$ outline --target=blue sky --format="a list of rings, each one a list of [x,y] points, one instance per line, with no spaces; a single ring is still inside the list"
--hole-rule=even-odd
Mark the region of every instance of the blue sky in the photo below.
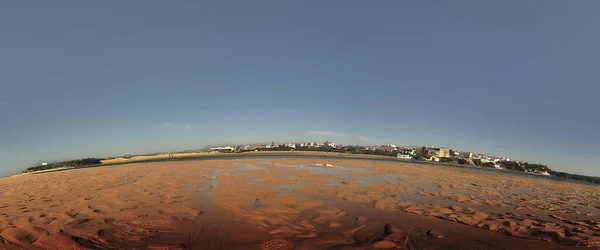
[[[203,147],[210,144],[282,141],[332,140],[341,143],[374,144],[386,143],[439,145],[548,164],[552,169],[600,176],[600,139],[598,109],[600,41],[600,1],[239,1],[56,1],[35,2],[12,1],[3,3],[0,9],[0,176],[16,173],[35,162],[87,157],[99,157]]]

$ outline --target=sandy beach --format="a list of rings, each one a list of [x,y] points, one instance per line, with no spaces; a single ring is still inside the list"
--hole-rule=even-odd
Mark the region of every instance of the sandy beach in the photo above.
[[[101,161],[103,165],[119,164],[124,163],[131,163],[148,161],[165,160],[169,159],[171,155],[175,159],[197,158],[221,156],[241,157],[254,156],[284,155],[291,155],[312,156],[341,156],[347,158],[372,159],[395,159],[388,156],[374,155],[366,155],[347,153],[324,152],[320,151],[253,151],[238,153],[225,153],[213,151],[214,152],[175,153],[170,154],[168,153],[153,155],[145,155],[135,156],[128,158],[119,157],[115,158],[107,159]],[[407,160],[401,160],[397,159],[398,161],[409,161]]]
[[[491,173],[474,169],[465,169],[398,162],[386,162],[358,159],[353,160],[281,157],[264,159],[199,160],[138,163],[23,175],[0,179],[0,249],[7,249],[324,249],[598,249],[600,242],[600,188],[596,186],[500,173]]]

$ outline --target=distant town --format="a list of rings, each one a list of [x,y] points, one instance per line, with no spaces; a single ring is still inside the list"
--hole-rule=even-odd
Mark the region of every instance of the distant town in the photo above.
[[[74,168],[95,165],[110,165],[110,161],[120,158],[129,162],[146,157],[146,159],[174,159],[174,157],[193,157],[198,155],[225,154],[232,154],[250,152],[270,151],[283,152],[287,151],[310,152],[328,152],[341,154],[368,155],[393,158],[399,160],[428,162],[440,164],[458,165],[494,169],[500,171],[510,171],[557,178],[584,181],[600,185],[600,177],[587,176],[554,171],[546,165],[515,160],[502,156],[492,156],[480,153],[435,146],[399,146],[395,144],[387,144],[371,146],[339,144],[331,141],[323,142],[288,142],[278,143],[274,142],[268,143],[212,146],[204,148],[174,152],[160,152],[149,154],[126,155],[108,158],[89,158],[51,163],[43,162],[35,166],[26,168],[22,173],[26,173],[59,168]]]
[[[542,175],[549,176],[551,171],[546,165],[538,164],[532,164],[521,161],[512,161],[507,157],[491,156],[483,154],[451,149],[447,147],[425,146],[399,146],[395,144],[386,144],[374,146],[365,146],[338,144],[334,142],[327,141],[325,142],[292,142],[261,144],[227,145],[204,148],[203,151],[221,152],[225,152],[229,153],[234,152],[259,151],[274,151],[278,150],[285,151],[297,150],[314,151],[327,151],[345,153],[377,155],[391,156],[401,159],[424,161],[452,163],[463,165],[469,165],[492,168],[512,170]]]

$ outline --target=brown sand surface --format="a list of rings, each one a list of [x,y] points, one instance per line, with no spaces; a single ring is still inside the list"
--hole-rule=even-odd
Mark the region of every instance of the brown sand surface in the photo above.
[[[135,156],[128,158],[119,157],[115,158],[108,159],[102,160],[102,164],[113,164],[144,161],[159,160],[163,160],[171,158],[169,157],[178,158],[190,158],[195,157],[214,156],[220,153],[214,152],[195,152],[193,153],[165,153],[154,155],[145,155]]]
[[[292,156],[296,155],[307,156],[341,156],[346,158],[369,159],[394,159],[388,156],[376,155],[367,155],[347,153],[322,152],[320,151],[254,151],[235,153],[226,153],[214,151],[209,152],[201,152],[179,153],[165,153],[154,155],[143,155],[126,158],[120,157],[102,160],[101,163],[105,165],[116,164],[142,162],[146,161],[165,160],[171,157],[177,159],[194,158],[194,159],[206,157],[225,156],[237,157],[242,156],[259,156],[282,155],[287,155]],[[409,160],[401,159],[396,159],[397,161],[402,162],[406,162]],[[46,169],[41,171],[47,171]],[[41,172],[40,170],[35,172]]]
[[[349,160],[297,158],[201,160],[138,163],[26,175],[0,179],[0,249],[293,249],[566,249],[577,248],[598,249],[600,241],[600,189],[596,186],[457,168],[366,160]]]

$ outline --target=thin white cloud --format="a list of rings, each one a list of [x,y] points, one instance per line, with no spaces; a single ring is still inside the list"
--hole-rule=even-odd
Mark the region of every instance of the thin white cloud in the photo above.
[[[374,139],[364,136],[358,136],[357,139],[365,141],[371,141]]]
[[[345,133],[339,132],[328,131],[322,130],[318,130],[320,131],[310,131],[310,134],[322,136],[340,137],[349,137],[349,135]]]
[[[164,126],[171,127],[178,125],[177,126],[177,127],[181,127],[180,126],[186,129],[190,129],[194,128],[194,126],[190,124],[184,124],[172,122],[165,122],[161,124]]]
[[[310,131],[310,134],[315,135],[327,137],[331,137],[346,138],[363,141],[369,141],[371,142],[378,141],[370,137],[364,136],[351,135],[346,133],[323,130],[317,130],[315,131]]]

